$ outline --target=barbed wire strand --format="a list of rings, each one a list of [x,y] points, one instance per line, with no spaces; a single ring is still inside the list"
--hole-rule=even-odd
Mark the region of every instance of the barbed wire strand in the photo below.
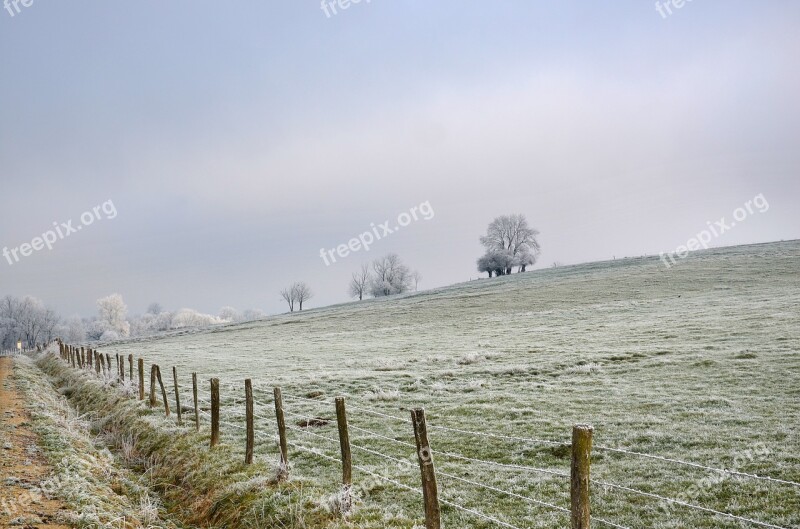
[[[488,432],[479,432],[432,424],[428,424],[428,428],[439,430],[476,436],[500,439],[533,443],[544,444],[555,446],[571,446],[571,443],[567,442],[561,442],[539,439],[490,433]]]
[[[623,449],[599,445],[592,448],[595,449],[630,455],[632,455],[692,467],[704,470],[761,480],[799,487],[800,483],[793,481],[747,473],[731,470],[713,467],[705,465],[667,457]]]
[[[601,486],[624,491],[646,497],[677,504],[687,508],[693,509],[733,519],[751,524],[774,529],[789,529],[784,527],[775,525],[736,515],[693,504],[653,493],[646,492],[629,487],[593,479],[590,479],[590,482]]]
[[[368,453],[381,457],[399,464],[408,464],[409,462],[362,446],[350,442],[350,446]],[[327,440],[334,443],[339,443],[338,439],[331,438],[320,434],[299,428],[291,427],[286,426],[288,429]]]
[[[434,450],[433,452],[435,456],[449,457],[474,463],[485,464],[492,466],[506,468],[535,472],[553,475],[561,477],[569,478],[570,474],[563,472],[556,471],[530,466],[495,462],[473,458],[459,454],[451,453],[439,450]]]

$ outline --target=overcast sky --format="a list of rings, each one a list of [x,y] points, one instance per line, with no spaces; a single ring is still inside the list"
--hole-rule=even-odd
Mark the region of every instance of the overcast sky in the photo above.
[[[215,314],[223,305],[283,312],[277,290],[295,280],[306,280],[316,293],[311,307],[345,301],[348,277],[361,263],[395,251],[423,275],[422,289],[476,278],[475,260],[483,253],[478,238],[496,215],[519,212],[541,231],[542,255],[536,268],[671,250],[760,193],[770,205],[713,240],[715,246],[800,238],[800,4],[796,0],[746,1],[695,0],[663,18],[650,1],[501,1],[493,2],[364,0],[327,16],[317,0],[76,2],[34,1],[0,13],[0,248],[16,249],[60,223],[80,224],[80,215],[111,199],[115,211],[64,238],[11,264],[0,257],[0,294],[34,295],[66,315],[93,315],[97,298],[119,291],[135,314],[156,300],[169,309],[188,307]],[[319,252],[353,238],[427,201],[434,213],[327,267]]]

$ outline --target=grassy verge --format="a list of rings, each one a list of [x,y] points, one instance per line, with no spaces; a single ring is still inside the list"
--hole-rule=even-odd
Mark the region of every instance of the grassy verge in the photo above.
[[[175,529],[182,527],[168,520],[157,498],[138,475],[121,467],[116,457],[91,434],[91,423],[70,407],[65,397],[55,391],[46,375],[27,358],[21,357],[15,363],[14,381],[24,397],[31,419],[31,426],[40,438],[41,448],[54,473],[42,486],[42,490],[61,499],[69,510],[62,514],[64,523],[80,528],[122,528]]]
[[[187,524],[206,527],[246,528],[267,527],[292,528],[414,528],[419,521],[394,516],[387,521],[384,513],[377,509],[359,506],[355,513],[346,518],[326,507],[331,490],[323,490],[312,480],[292,479],[282,483],[276,483],[277,467],[265,461],[245,466],[238,451],[223,443],[210,451],[208,433],[196,433],[192,428],[177,426],[173,421],[164,419],[161,410],[149,410],[146,405],[129,397],[129,387],[116,385],[65,366],[54,354],[44,354],[35,362],[58,389],[90,424],[92,432],[102,437],[106,444],[116,452],[128,468],[145,478],[148,489],[155,491],[171,515]],[[98,487],[104,481],[116,487],[128,487],[127,482],[112,476],[98,476]],[[62,451],[70,450],[73,458],[82,458],[87,447],[63,446]],[[76,487],[81,494],[68,495],[75,505],[84,506],[86,491]],[[58,403],[41,402],[42,409],[56,407],[67,412],[61,398]],[[26,369],[24,376],[34,378],[34,374]],[[104,462],[98,461],[98,468],[106,467]]]

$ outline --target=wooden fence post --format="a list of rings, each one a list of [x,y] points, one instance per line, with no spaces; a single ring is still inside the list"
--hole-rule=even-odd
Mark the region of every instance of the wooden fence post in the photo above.
[[[588,425],[577,425],[573,427],[572,440],[571,485],[571,529],[590,529],[590,499],[589,494],[590,472],[590,462],[593,428]]]
[[[125,361],[124,356],[120,355],[118,355],[119,377],[120,381],[123,382],[125,381]]]
[[[164,400],[165,416],[168,417],[170,416],[170,409],[166,391],[162,378],[160,370],[160,366],[156,365],[156,374],[161,391],[163,400]]]
[[[99,363],[101,368],[100,373],[101,371],[101,375],[104,375],[106,371],[105,358],[103,354],[102,353],[98,353],[98,354],[100,361]]]
[[[174,365],[172,369],[173,377],[174,387],[176,403],[177,425],[182,425],[182,413],[181,409],[179,392],[178,379],[177,371]]]
[[[280,465],[277,478],[279,482],[288,478],[288,446],[284,413],[283,408],[282,395],[280,387],[274,387],[274,396],[276,416],[279,436],[279,440],[281,456]]]
[[[109,373],[110,374],[112,366],[111,365],[110,353],[107,353],[105,354],[106,358],[106,365],[107,373]]]
[[[336,412],[342,462],[342,486],[341,511],[345,513],[350,512],[352,505],[351,491],[352,489],[352,460],[348,426],[346,412],[345,401],[344,397],[336,397],[335,402]]]
[[[97,350],[93,351],[94,361],[95,370],[97,375],[101,374],[101,370],[100,355],[95,351]]]
[[[83,369],[84,367],[84,347],[80,347],[78,357],[78,363],[80,368]]]
[[[144,360],[141,358],[139,358],[137,364],[138,369],[139,391],[139,401],[144,400],[145,396],[144,375]]]
[[[87,360],[88,366],[89,368],[93,368],[93,355],[92,350],[91,348],[87,348]]]
[[[154,363],[151,367],[150,383],[149,402],[149,407],[151,408],[155,407],[156,403],[156,395],[155,391],[157,366]]]
[[[219,408],[220,404],[219,383],[219,378],[211,378],[211,434],[210,445],[212,448],[219,443]]]
[[[193,372],[192,374],[194,410],[196,427],[196,432],[200,430],[199,416],[198,393],[197,373]]]
[[[433,457],[427,434],[427,427],[424,409],[418,408],[411,411],[412,421],[414,430],[417,452],[421,473],[423,493],[425,508],[426,529],[441,529],[440,509]]]
[[[253,460],[254,444],[254,407],[252,385],[251,379],[245,379],[245,386],[246,410],[246,445],[245,464],[252,464]]]
[[[129,354],[128,358],[129,366],[129,378],[132,383],[133,383],[134,377],[134,366],[133,355]]]

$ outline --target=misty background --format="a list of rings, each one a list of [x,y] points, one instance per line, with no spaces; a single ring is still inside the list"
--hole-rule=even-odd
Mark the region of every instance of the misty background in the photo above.
[[[278,291],[294,281],[306,281],[315,293],[309,308],[347,300],[347,281],[362,263],[394,251],[423,276],[422,289],[478,278],[475,261],[483,253],[479,241],[493,217],[521,212],[540,233],[542,253],[535,268],[669,251],[762,192],[770,211],[755,214],[712,242],[715,247],[800,237],[800,150],[800,67],[800,6],[795,2],[695,1],[663,19],[649,2],[416,2],[364,1],[327,18],[317,1],[216,3],[209,2],[59,3],[36,0],[13,17],[0,10],[0,247],[14,248],[110,199],[118,212],[12,265],[0,259],[0,294],[33,295],[67,316],[96,314],[95,300],[118,291],[135,314],[155,300],[171,311],[185,306],[216,314],[223,305],[285,312]],[[433,219],[417,221],[372,246],[327,266],[318,255],[427,200],[435,212]]]

